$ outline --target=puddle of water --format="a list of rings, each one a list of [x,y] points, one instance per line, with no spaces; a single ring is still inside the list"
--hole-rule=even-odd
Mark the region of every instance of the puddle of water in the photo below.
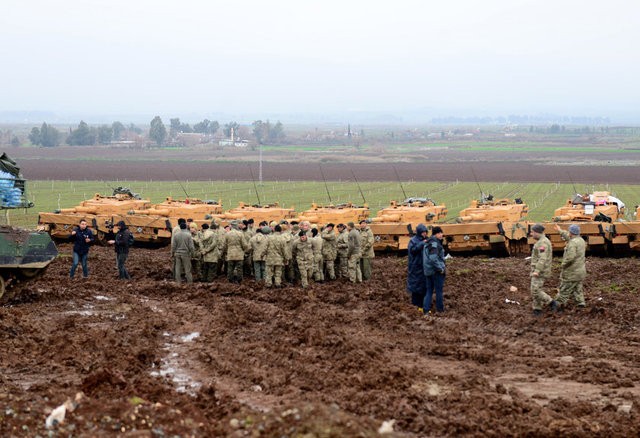
[[[164,331],[163,336],[172,338],[173,342],[166,342],[163,349],[168,353],[161,361],[160,369],[151,371],[151,376],[158,377],[164,377],[171,376],[172,381],[176,387],[176,391],[195,396],[197,391],[203,384],[195,380],[184,367],[184,362],[180,354],[184,348],[183,344],[191,341],[199,336],[198,332],[193,333],[181,336],[176,336]]]
[[[106,301],[112,300],[112,298],[106,296],[98,295],[97,295],[93,297],[97,300]]]
[[[198,338],[200,334],[199,332],[194,332],[192,333],[187,335],[181,336],[182,343],[183,342],[190,342],[194,339]]]

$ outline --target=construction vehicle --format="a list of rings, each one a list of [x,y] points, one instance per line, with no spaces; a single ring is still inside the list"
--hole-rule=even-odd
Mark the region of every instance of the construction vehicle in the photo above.
[[[301,213],[296,219],[298,222],[307,221],[316,225],[320,228],[329,223],[336,225],[340,223],[345,224],[349,222],[358,223],[369,218],[370,212],[369,208],[366,204],[360,207],[349,202],[336,205],[331,204],[327,205],[319,205],[315,203],[311,203],[311,208]]]
[[[371,221],[370,227],[375,237],[374,250],[379,251],[389,251],[405,250],[418,224],[428,224],[444,220],[447,214],[447,209],[445,205],[439,205],[431,198],[406,198],[403,202],[391,201],[389,206],[379,211],[377,215]]]
[[[240,202],[238,206],[223,213],[211,215],[215,218],[220,219],[223,226],[234,220],[253,219],[256,224],[265,221],[269,222],[274,221],[286,220],[288,221],[295,220],[296,216],[294,208],[287,208],[281,207],[278,202],[264,205],[258,204],[250,205]]]
[[[462,252],[489,251],[496,255],[507,255],[528,252],[527,236],[528,228],[526,223],[522,220],[528,213],[528,206],[520,199],[500,199],[494,200],[492,195],[483,196],[478,200],[473,200],[468,208],[462,210],[459,216],[455,218],[455,224],[439,224],[443,230],[445,237],[444,245],[448,252]]]
[[[551,223],[541,223],[545,228],[545,233],[551,242],[554,251],[562,250],[566,243],[555,229],[555,224],[558,223],[565,230],[572,224],[580,225],[581,237],[586,241],[588,250],[592,252],[606,252],[612,245],[619,246],[627,246],[631,241],[635,241],[633,229],[636,227],[632,224],[626,226],[620,221],[624,218],[625,210],[625,205],[622,201],[605,191],[601,191],[585,195],[577,194],[566,202],[565,205],[555,210]],[[529,243],[533,245],[533,239],[529,238]]]
[[[0,303],[5,303],[10,300],[16,290],[12,287],[21,282],[32,279],[42,274],[47,267],[56,257],[58,253],[57,249],[51,238],[47,233],[16,228],[8,225],[0,225]],[[21,174],[16,162],[9,158],[5,153],[0,158],[0,194],[2,198],[1,210],[5,210],[7,220],[9,210],[20,208],[33,208],[33,204],[26,199],[26,183]]]

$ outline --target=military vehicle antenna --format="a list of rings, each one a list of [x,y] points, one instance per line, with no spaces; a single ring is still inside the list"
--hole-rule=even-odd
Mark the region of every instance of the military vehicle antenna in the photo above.
[[[473,166],[471,166],[471,170],[472,174],[480,192],[480,201],[483,202],[484,202],[485,196],[484,198],[484,194],[480,185],[477,177],[474,170]]]
[[[171,169],[171,171],[173,175],[185,194],[186,198],[190,198],[190,197],[187,192],[185,188],[182,184],[179,179],[175,173],[173,169]]]
[[[256,196],[258,201],[258,205],[262,205],[259,195],[256,183],[252,170],[251,166],[249,164],[249,169],[253,183],[255,192],[256,192]]]
[[[398,180],[400,186],[404,196],[405,201],[408,198],[404,189],[399,175],[395,166],[392,166],[395,174]]]
[[[354,179],[356,183],[362,198],[364,203],[366,204],[367,202],[362,191],[358,181],[352,169],[351,168],[351,172]]]
[[[325,187],[328,197],[330,203],[333,203],[332,200],[328,187],[326,179],[322,169],[321,165],[319,165],[320,172],[322,176],[324,183]]]
[[[579,194],[576,189],[574,182],[572,179],[572,178],[569,172],[567,172],[567,174],[571,183],[572,183],[573,188],[574,192],[574,194]]]

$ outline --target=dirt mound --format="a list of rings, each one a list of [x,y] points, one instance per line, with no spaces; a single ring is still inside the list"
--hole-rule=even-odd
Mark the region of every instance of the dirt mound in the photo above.
[[[445,287],[447,313],[426,319],[410,305],[404,288],[406,259],[393,257],[375,259],[375,278],[361,286],[340,282],[313,285],[308,291],[297,288],[264,289],[250,280],[235,286],[220,278],[214,284],[177,285],[169,280],[168,250],[132,249],[129,264],[133,281],[118,282],[113,249],[92,247],[89,261],[90,279],[68,279],[71,246],[61,245],[60,256],[40,279],[22,285],[18,298],[0,310],[0,401],[3,406],[0,433],[4,436],[46,435],[45,418],[51,410],[81,390],[86,396],[57,429],[61,435],[100,436],[129,433],[135,436],[245,436],[374,436],[383,421],[395,419],[394,429],[403,436],[477,434],[510,435],[635,435],[639,434],[640,375],[640,311],[635,259],[588,259],[588,271],[594,273],[585,284],[588,310],[569,309],[562,314],[532,318],[528,293],[528,261],[522,259],[452,258]],[[557,287],[557,262],[549,289]]]

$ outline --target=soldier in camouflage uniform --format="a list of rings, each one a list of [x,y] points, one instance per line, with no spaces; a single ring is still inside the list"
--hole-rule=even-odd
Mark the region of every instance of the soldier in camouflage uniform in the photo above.
[[[298,237],[293,246],[293,255],[296,260],[300,274],[301,284],[302,288],[307,288],[312,278],[314,270],[314,254],[312,245],[304,230],[300,230]]]
[[[191,265],[192,263],[192,273],[194,281],[201,281],[202,267],[201,240],[202,235],[198,227],[197,223],[191,222],[189,225],[189,230],[192,236],[193,241],[194,245],[194,251],[192,254]]]
[[[557,308],[557,302],[550,297],[544,290],[544,283],[551,273],[552,255],[552,247],[551,243],[544,233],[544,227],[540,224],[535,224],[531,229],[531,237],[537,241],[533,246],[531,258],[531,287],[533,314],[536,316],[542,315],[542,309],[548,305],[554,312]]]
[[[219,250],[218,246],[219,236],[216,231],[211,229],[207,223],[202,225],[203,230],[200,242],[200,250],[203,262],[202,265],[202,282],[212,282],[217,273],[217,267],[219,256]]]
[[[250,219],[242,221],[242,229],[243,235],[246,243],[249,248],[250,246],[250,240],[256,233],[254,226],[254,221],[251,217]],[[250,250],[245,256],[243,263],[243,269],[244,275],[251,276],[253,272],[253,263],[252,254]]]
[[[276,287],[281,287],[283,266],[291,259],[291,255],[289,251],[289,245],[282,233],[282,229],[280,225],[275,225],[273,234],[268,235],[267,242],[265,263],[266,261],[265,276],[265,285],[270,288],[274,282]]]
[[[337,228],[339,233],[337,236],[336,247],[337,245],[337,255],[339,274],[340,278],[349,278],[348,267],[348,260],[349,246],[348,233],[344,224],[338,224]]]
[[[348,236],[348,270],[350,283],[362,283],[362,275],[360,266],[361,252],[362,245],[360,232],[355,228],[355,224],[352,222],[348,222],[347,226],[349,231]]]
[[[298,224],[296,223],[289,224],[287,221],[282,221],[281,226],[283,229],[283,235],[289,247],[289,254],[292,254],[293,250],[293,246],[298,238],[299,228]],[[292,284],[294,284],[299,275],[296,261],[294,256],[287,263],[285,268],[284,277]]]
[[[561,282],[558,293],[555,299],[560,306],[564,307],[573,296],[578,307],[582,308],[586,307],[582,286],[583,281],[586,277],[585,255],[586,249],[586,243],[580,236],[580,227],[575,224],[571,225],[568,232],[562,230],[556,223],[556,229],[567,243],[565,247],[562,262],[562,270],[560,276]]]
[[[324,267],[329,280],[335,280],[336,278],[334,265],[337,254],[337,236],[334,230],[334,224],[330,223],[325,226],[325,227],[321,234],[321,238],[323,239],[322,254],[324,263]]]
[[[375,256],[373,247],[375,240],[374,236],[366,220],[360,220],[360,232],[362,243],[361,254],[362,252],[361,261],[361,269],[363,282],[371,279],[372,265],[372,261]]]
[[[255,234],[249,241],[251,247],[253,264],[253,269],[256,281],[259,282],[265,279],[266,260],[267,242],[268,236],[271,232],[271,229],[267,226],[257,229]]]
[[[243,267],[244,255],[250,249],[244,238],[243,234],[239,229],[239,225],[238,221],[231,221],[231,229],[225,236],[222,248],[226,252],[227,272],[227,277],[230,282],[241,283],[243,276]]]
[[[312,237],[309,239],[312,245],[314,256],[314,268],[313,277],[315,281],[320,282],[324,281],[323,264],[323,257],[322,253],[323,241],[321,237],[318,233],[318,229],[312,227],[311,231]]]

